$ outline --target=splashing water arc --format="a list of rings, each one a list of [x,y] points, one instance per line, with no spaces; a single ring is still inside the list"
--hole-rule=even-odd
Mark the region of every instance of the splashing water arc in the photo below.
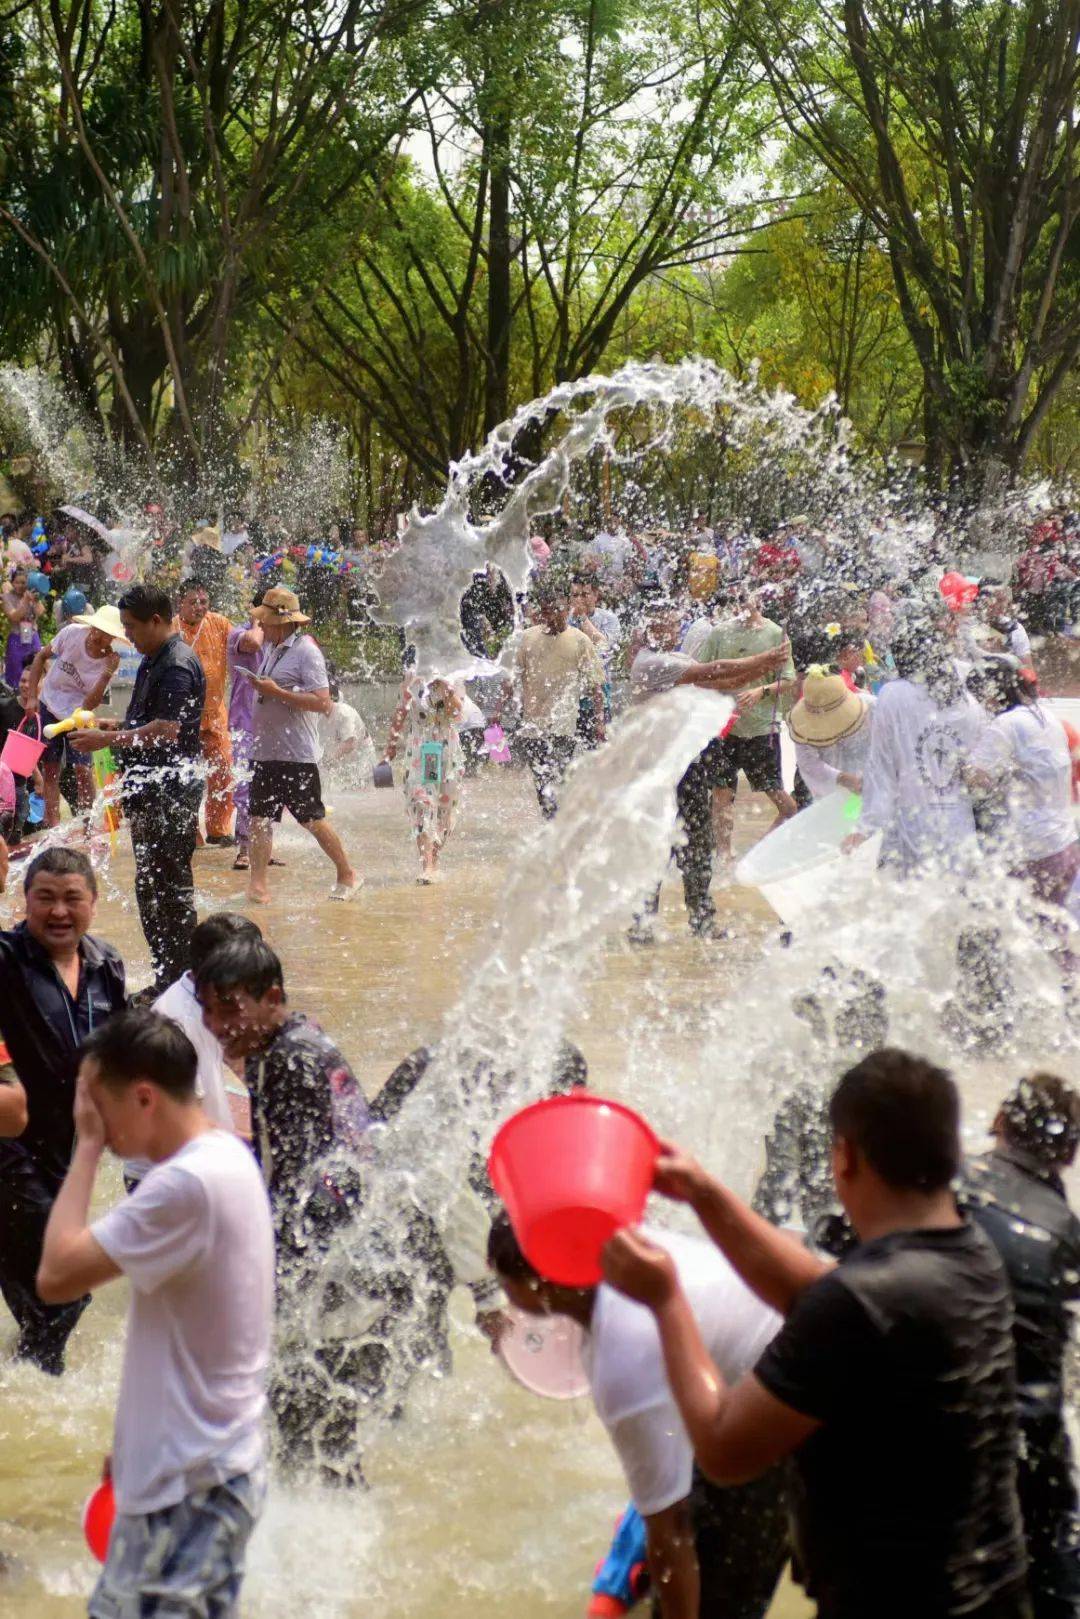
[[[560,1038],[577,1039],[605,1086],[747,1193],[761,1164],[762,1142],[778,1101],[800,1085],[822,1093],[850,1054],[839,1031],[856,969],[886,986],[890,1038],[958,1068],[970,1145],[979,1145],[996,1097],[1020,1065],[1046,1064],[1079,1079],[1076,1044],[1054,971],[1016,908],[1015,889],[989,869],[962,896],[943,882],[900,893],[852,880],[823,899],[814,927],[783,949],[773,915],[754,893],[716,885],[727,940],[709,948],[686,940],[683,918],[654,957],[633,957],[622,936],[638,904],[664,874],[675,830],[675,783],[730,713],[730,701],[686,687],[628,711],[606,745],[571,769],[556,821],[540,827],[528,788],[506,771],[484,782],[451,851],[450,882],[433,897],[402,885],[407,834],[397,805],[388,878],[374,880],[347,916],[316,923],[301,853],[292,913],[273,923],[297,1004],[322,1019],[344,1048],[378,1038],[365,1080],[374,1091],[407,1050],[438,1035],[432,1062],[392,1125],[378,1132],[355,1220],[336,1238],[316,1288],[286,1297],[281,1337],[308,1344],[331,1334],[382,1355],[385,1381],[365,1409],[364,1453],[375,1487],[361,1498],[278,1485],[253,1549],[244,1612],[285,1619],[302,1606],[321,1619],[352,1619],[376,1602],[395,1619],[516,1611],[525,1619],[562,1619],[585,1598],[567,1579],[586,1580],[624,1493],[604,1440],[581,1413],[555,1412],[505,1385],[468,1321],[452,1332],[453,1371],[423,1348],[428,1279],[405,1237],[417,1208],[444,1231],[474,1218],[462,1203],[471,1168],[504,1116],[545,1091]],[[639,364],[558,387],[497,428],[481,451],[454,466],[436,510],[412,513],[398,548],[380,567],[378,618],[403,627],[425,675],[492,671],[462,648],[459,603],[475,569],[492,560],[517,590],[528,584],[532,522],[575,496],[586,469],[606,461],[645,512],[656,515],[660,471],[690,433],[709,435],[750,465],[747,480],[790,516],[809,510],[845,544],[870,541],[874,556],[900,580],[922,565],[935,520],[910,491],[860,461],[831,402],[812,412],[695,359],[679,365]],[[0,1370],[0,1439],[36,1459],[59,1428],[64,1449],[105,1450],[121,1326],[95,1305],[80,1331],[105,1334],[65,1382],[63,1401],[39,1395],[25,1371]],[[956,940],[965,926],[995,927],[1016,982],[1016,1018],[996,1049],[977,1058],[957,1048],[941,1015],[956,990]],[[46,1599],[67,1619],[86,1572],[53,1520],[61,1516],[49,1499],[42,1510]],[[376,815],[394,794],[344,795],[337,816],[366,861]],[[1050,496],[1044,487],[1020,492],[956,543],[1029,519]],[[381,1007],[381,957],[438,1006]],[[533,427],[545,426],[550,447],[526,466],[516,448]],[[121,888],[104,884],[102,933],[121,916]],[[17,1608],[17,1619],[39,1619],[37,1591]],[[494,894],[486,908],[471,905],[486,880]],[[236,887],[213,892],[213,904],[229,904]]]

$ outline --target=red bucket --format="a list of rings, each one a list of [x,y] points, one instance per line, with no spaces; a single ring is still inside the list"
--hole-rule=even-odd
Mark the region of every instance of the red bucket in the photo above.
[[[99,1563],[104,1563],[107,1558],[110,1538],[116,1515],[114,1490],[111,1477],[106,1477],[86,1501],[83,1511],[82,1524],[85,1539],[89,1550]]]
[[[41,740],[41,718],[35,715],[38,732],[37,740],[23,733],[23,728],[28,722],[30,715],[22,721],[17,729],[9,730],[0,753],[0,763],[7,765],[15,776],[28,777],[32,775],[46,747]]]
[[[502,1125],[492,1145],[488,1166],[493,1185],[505,1203],[513,1229],[528,1260],[542,1276],[563,1286],[589,1286],[601,1281],[600,1250],[617,1229],[640,1221],[652,1183],[660,1143],[647,1123],[629,1108],[587,1092],[539,1101],[516,1114]]]

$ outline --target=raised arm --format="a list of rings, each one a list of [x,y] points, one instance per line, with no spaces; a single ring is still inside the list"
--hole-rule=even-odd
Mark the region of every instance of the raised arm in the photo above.
[[[89,1230],[89,1210],[96,1175],[105,1144],[104,1125],[88,1093],[83,1075],[77,1081],[74,1114],[76,1130],[75,1150],[63,1184],[50,1212],[36,1281],[39,1297],[47,1304],[69,1303],[120,1275],[120,1270]]]
[[[744,689],[764,675],[773,674],[782,667],[788,656],[788,646],[786,642],[778,646],[745,658],[716,660],[698,664],[684,672],[677,683],[703,686],[722,691],[736,691]]]
[[[391,719],[384,759],[391,760],[395,758],[399,742],[404,729],[408,712],[412,699],[411,695],[406,688]]]
[[[745,1282],[766,1304],[786,1316],[803,1291],[834,1267],[810,1252],[798,1239],[772,1225],[721,1184],[708,1175],[695,1160],[672,1145],[664,1143],[657,1165],[654,1188],[670,1198],[690,1204],[705,1230]]]
[[[120,659],[116,653],[110,653],[103,661],[103,671],[99,678],[92,688],[87,692],[84,703],[85,708],[92,712],[101,704],[113,676],[119,667]]]

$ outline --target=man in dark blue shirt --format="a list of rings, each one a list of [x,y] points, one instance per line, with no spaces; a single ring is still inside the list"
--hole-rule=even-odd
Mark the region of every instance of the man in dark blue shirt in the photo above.
[[[73,1103],[81,1040],[126,1002],[124,965],[114,948],[89,934],[97,891],[93,871],[84,853],[53,847],[32,860],[25,877],[26,921],[0,935],[0,1033],[26,1097],[27,1125],[16,1139],[0,1140],[0,1290],[20,1329],[16,1353],[55,1375],[63,1370],[64,1347],[87,1301],[51,1307],[40,1302],[34,1285],[48,1216],[67,1169],[74,1143]]]
[[[197,839],[198,811],[204,782],[198,769],[201,717],[205,699],[205,677],[197,656],[173,629],[173,607],[167,592],[146,584],[131,588],[118,603],[126,636],[143,656],[123,723],[103,719],[99,729],[73,733],[73,746],[88,753],[109,745],[124,771],[122,805],[130,826],[135,866],[135,889],[140,918],[153,960],[156,992],[161,993],[186,970],[197,919],[191,863]]]

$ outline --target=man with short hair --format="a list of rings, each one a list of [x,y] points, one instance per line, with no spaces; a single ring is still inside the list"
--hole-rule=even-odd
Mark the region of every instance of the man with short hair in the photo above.
[[[778,812],[774,827],[797,812],[797,805],[784,788],[781,770],[779,725],[783,705],[796,694],[796,672],[789,650],[784,664],[769,678],[745,687],[738,695],[736,720],[720,741],[712,757],[710,780],[714,793],[717,841],[722,859],[730,861],[735,801],[739,772],[744,774],[752,790],[765,793]],[[744,658],[788,644],[782,627],[763,615],[755,592],[733,596],[733,613],[714,628],[701,645],[697,655],[702,662]]]
[[[782,1482],[778,1471],[736,1490],[718,1490],[694,1470],[692,1449],[669,1386],[659,1334],[651,1317],[610,1286],[565,1287],[545,1279],[527,1259],[504,1211],[492,1223],[488,1246],[488,1263],[512,1304],[529,1315],[563,1315],[576,1322],[586,1334],[583,1358],[595,1407],[618,1454],[634,1504],[644,1521],[652,1586],[662,1619],[764,1619],[787,1556]],[[715,1248],[698,1239],[657,1229],[649,1236],[675,1267],[701,1333],[728,1378],[736,1379],[750,1368],[780,1326],[779,1315],[759,1301]]]
[[[205,678],[198,658],[174,629],[172,601],[166,591],[142,583],[131,588],[120,598],[119,609],[125,635],[142,657],[124,721],[102,719],[98,729],[72,733],[72,747],[90,753],[109,745],[124,772],[121,803],[130,828],[135,867],[135,893],[141,924],[150,949],[157,992],[163,991],[185,971],[197,918],[191,862],[196,845],[202,784],[196,764],[200,751],[200,726],[205,697]]]
[[[788,1234],[775,1229],[675,1148],[664,1148],[656,1168],[656,1189],[689,1205],[745,1282],[787,1320],[754,1369],[732,1385],[709,1355],[669,1255],[640,1233],[620,1231],[604,1251],[606,1280],[653,1311],[671,1385],[701,1468],[718,1484],[744,1483],[791,1455],[795,1466],[796,1559],[821,1619],[954,1619],[1026,1619],[1025,1554],[1017,1491],[1016,1391],[1009,1284],[993,1244],[958,1212],[951,1185],[959,1166],[959,1098],[950,1076],[917,1056],[888,1048],[871,1054],[844,1075],[832,1096],[833,1164],[838,1196],[861,1241],[833,1268]]]
[[[281,1430],[284,1458],[291,1468],[317,1468],[325,1483],[353,1485],[363,1482],[357,1434],[360,1400],[380,1382],[382,1346],[354,1343],[350,1335],[326,1335],[316,1343],[298,1333],[290,1306],[309,1301],[316,1289],[335,1290],[335,1277],[326,1264],[334,1233],[350,1224],[361,1193],[356,1163],[365,1155],[369,1116],[361,1088],[341,1051],[317,1023],[287,1005],[280,959],[261,937],[239,935],[219,945],[197,968],[195,982],[205,1022],[231,1061],[242,1061],[252,1109],[252,1145],[266,1181],[275,1225],[278,1280],[286,1318],[270,1399]]]
[[[267,881],[273,825],[287,808],[336,868],[330,899],[343,902],[354,898],[361,884],[338,835],[326,820],[318,762],[321,752],[317,716],[329,714],[332,706],[325,660],[314,640],[301,631],[310,621],[293,592],[278,586],[265,591],[261,605],[252,609],[252,618],[262,629],[265,647],[257,676],[247,676],[256,694],[251,757],[254,763],[249,792],[250,836],[250,900],[267,904],[271,897]]]
[[[603,698],[604,668],[589,638],[580,630],[569,627],[569,596],[558,582],[542,581],[535,594],[541,622],[524,631],[515,654],[515,676],[520,696],[522,720],[520,745],[532,773],[542,816],[550,820],[557,812],[557,791],[573,757],[581,703],[592,704],[592,734],[598,742],[605,739]]]
[[[212,846],[232,846],[236,841],[230,832],[233,814],[232,781],[232,753],[226,704],[228,639],[232,628],[228,617],[210,610],[210,596],[205,584],[194,577],[181,582],[178,597],[177,625],[184,641],[196,655],[204,673],[206,690],[200,725],[200,750],[207,769],[205,814],[207,843]]]
[[[237,1128],[222,1047],[213,1033],[206,1027],[196,992],[195,977],[202,965],[220,944],[240,936],[261,937],[261,932],[252,920],[240,914],[222,911],[212,913],[197,926],[192,936],[190,966],[153,1004],[153,1010],[169,1018],[185,1031],[196,1052],[198,1063],[196,1083],[197,1094],[204,1111],[215,1126],[231,1131]],[[151,1164],[147,1159],[130,1159],[124,1163],[125,1181],[129,1189],[149,1171]],[[246,1095],[237,1111],[247,1115]],[[249,1134],[249,1120],[245,1120],[248,1126],[241,1134]]]
[[[267,1197],[251,1154],[234,1136],[215,1128],[197,1099],[195,1050],[180,1027],[150,1010],[124,1011],[84,1042],[75,1100],[76,1148],[49,1221],[36,1284],[43,1298],[62,1304],[125,1274],[131,1285],[127,1335],[111,1462],[117,1513],[105,1565],[89,1604],[90,1619],[222,1619],[236,1612],[247,1543],[265,1495],[264,1411],[273,1319],[273,1240]],[[136,1191],[91,1225],[88,1212],[104,1147],[122,1157],[145,1156],[154,1165]]]
[[[641,643],[630,665],[630,697],[634,705],[677,687],[691,685],[720,692],[744,690],[748,682],[774,674],[791,657],[787,640],[748,657],[703,663],[677,650],[682,618],[673,601],[661,599],[647,606]],[[677,784],[676,795],[679,819],[684,835],[673,852],[682,875],[684,898],[691,932],[704,939],[714,935],[715,907],[710,894],[714,847],[711,796],[715,756],[724,744],[717,737],[692,761]],[[642,915],[636,918],[628,936],[633,944],[648,945],[654,941],[650,918],[659,911],[660,889],[659,884],[648,898]]]
[[[998,1249],[1013,1288],[1020,1427],[1019,1495],[1030,1561],[1029,1581],[1035,1619],[1074,1619],[1080,1609],[1080,1520],[1070,1441],[1065,1419],[1065,1359],[1071,1338],[1073,1310],[1080,1295],[1080,1221],[1069,1205],[1061,1175],[1075,1160],[1080,1137],[1080,1095],[1056,1076],[1038,1073],[1022,1080],[1003,1101],[993,1124],[994,1149],[966,1165],[962,1197],[969,1213]]]
[[[0,933],[0,1032],[23,1094],[27,1118],[24,1130],[4,1132],[18,1138],[0,1141],[0,1291],[20,1330],[15,1353],[55,1376],[63,1372],[65,1345],[87,1301],[79,1298],[62,1306],[44,1305],[33,1287],[48,1216],[70,1160],[74,1139],[72,1111],[81,1040],[126,1004],[124,964],[113,947],[90,934],[97,895],[96,879],[87,857],[78,851],[52,846],[31,861],[24,880],[26,919],[12,930]],[[17,1109],[17,1100],[5,1090],[6,1105]]]

